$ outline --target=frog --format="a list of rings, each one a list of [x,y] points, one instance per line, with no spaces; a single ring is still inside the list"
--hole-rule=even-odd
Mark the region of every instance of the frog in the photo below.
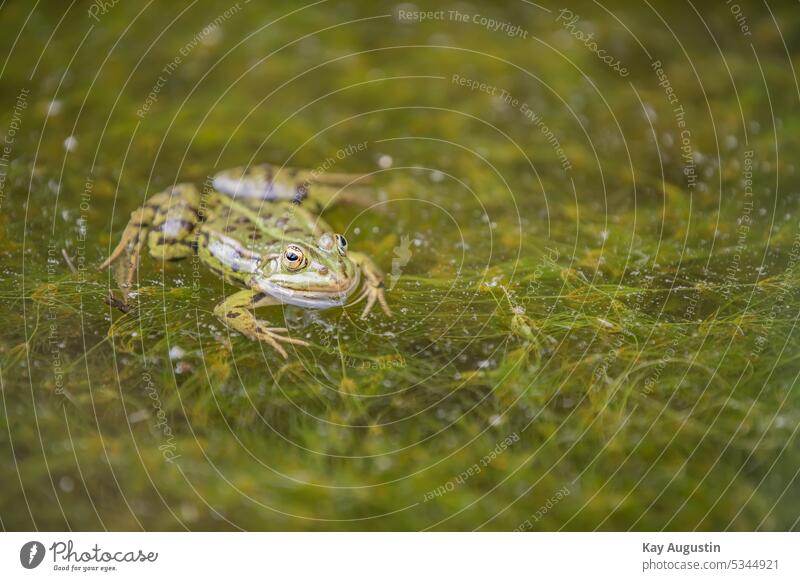
[[[201,189],[189,182],[177,183],[145,199],[142,206],[133,211],[117,245],[99,268],[114,268],[114,277],[123,291],[123,304],[128,302],[144,248],[156,259],[175,262],[195,255],[204,266],[238,290],[221,300],[212,312],[228,329],[269,345],[287,360],[287,345],[310,346],[307,341],[290,335],[288,328],[275,326],[255,315],[254,309],[290,304],[305,309],[320,310],[346,306],[352,295],[355,303],[366,300],[361,317],[366,318],[377,303],[388,317],[393,316],[385,296],[384,274],[367,254],[352,250],[344,235],[332,229],[320,215],[330,205],[345,202],[369,205],[370,178],[364,175],[313,171],[264,163],[225,170],[206,180]]]

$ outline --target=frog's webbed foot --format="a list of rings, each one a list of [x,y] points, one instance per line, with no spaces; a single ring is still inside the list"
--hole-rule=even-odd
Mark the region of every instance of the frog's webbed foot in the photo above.
[[[214,312],[218,319],[230,328],[252,339],[258,340],[269,344],[285,358],[289,356],[281,343],[291,344],[301,346],[308,346],[309,342],[286,335],[288,329],[284,327],[269,327],[266,322],[256,318],[252,311],[254,308],[280,304],[270,296],[259,292],[250,290],[243,290],[232,295],[215,307]]]
[[[262,322],[257,321],[256,329],[252,336],[252,338],[268,343],[280,353],[284,359],[288,359],[288,355],[286,351],[280,344],[282,342],[300,346],[309,346],[310,344],[306,341],[281,334],[289,332],[286,328],[272,327],[264,327]]]
[[[364,287],[356,302],[366,299],[366,304],[361,316],[362,319],[366,318],[376,304],[380,304],[383,311],[387,316],[391,317],[392,313],[386,300],[385,295],[385,290],[384,277],[381,271],[370,258],[361,253],[356,252],[350,252],[349,256],[360,268],[364,277]]]

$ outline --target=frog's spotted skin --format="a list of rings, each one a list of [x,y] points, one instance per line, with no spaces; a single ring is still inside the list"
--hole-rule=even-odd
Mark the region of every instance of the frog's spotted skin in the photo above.
[[[131,287],[145,243],[153,256],[165,260],[179,260],[195,253],[211,270],[229,282],[245,289],[230,296],[213,310],[223,323],[249,337],[269,343],[286,358],[287,354],[281,343],[307,345],[304,341],[287,336],[287,329],[268,326],[253,315],[252,310],[262,306],[290,304],[306,308],[322,309],[343,305],[363,282],[363,290],[359,298],[368,300],[362,315],[366,317],[377,301],[387,315],[392,315],[384,296],[383,274],[367,256],[349,250],[345,239],[304,206],[312,201],[323,207],[341,197],[336,192],[354,181],[364,185],[361,176],[345,174],[325,174],[318,176],[309,171],[261,165],[244,170],[240,168],[222,172],[213,179],[215,191],[203,199],[196,187],[190,184],[181,184],[148,198],[142,207],[133,212],[120,242],[100,268],[115,265],[115,277],[125,289]],[[354,192],[349,198],[359,201],[361,192]]]
[[[302,201],[312,194],[317,198],[335,195],[347,186],[364,187],[370,182],[367,177],[356,174],[327,174],[323,176],[311,171],[263,164],[245,168],[239,167],[221,172],[214,177],[213,184],[216,189],[238,199],[249,198],[261,201]]]

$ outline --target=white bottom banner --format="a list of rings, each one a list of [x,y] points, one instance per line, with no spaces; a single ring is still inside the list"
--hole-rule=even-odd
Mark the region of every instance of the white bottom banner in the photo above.
[[[149,578],[166,579],[168,575],[200,574],[202,579],[217,577],[232,579],[254,574],[263,579],[365,580],[454,579],[460,580],[517,578],[524,579],[576,578],[606,579],[800,579],[800,533],[177,533],[27,533],[0,534],[0,579],[98,578],[120,580]]]

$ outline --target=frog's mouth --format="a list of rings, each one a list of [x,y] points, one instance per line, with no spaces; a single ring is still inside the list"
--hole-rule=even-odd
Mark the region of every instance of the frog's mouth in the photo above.
[[[312,309],[325,309],[335,307],[344,306],[348,298],[357,287],[360,281],[360,276],[356,270],[356,276],[338,286],[334,285],[319,289],[307,288],[292,288],[267,280],[258,281],[258,287],[265,292],[282,303]]]

